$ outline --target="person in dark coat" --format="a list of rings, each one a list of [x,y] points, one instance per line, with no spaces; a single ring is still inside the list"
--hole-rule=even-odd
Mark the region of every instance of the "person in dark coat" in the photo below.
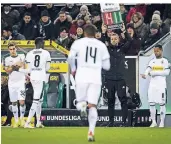
[[[8,26],[6,28],[5,26],[2,30],[2,35],[1,39],[4,40],[11,40],[12,38],[12,28]]]
[[[46,6],[44,10],[47,10],[49,14],[50,20],[53,22],[58,16],[58,14],[60,10],[59,8],[54,6],[52,3],[48,3],[47,5],[46,3]]]
[[[162,36],[159,25],[156,23],[151,23],[150,26],[150,32],[146,39],[142,42],[142,49],[145,50],[160,39]]]
[[[31,14],[27,12],[26,12],[23,19],[19,25],[20,29],[20,30],[19,32],[25,36],[26,40],[33,40],[37,37],[37,33],[38,31],[36,23],[31,19]]]
[[[140,50],[141,45],[141,41],[140,38],[138,38],[134,30],[134,27],[132,23],[128,23],[126,26],[127,31],[130,36],[131,36],[132,40],[129,50],[126,52],[126,55],[133,56],[134,55],[138,55],[138,54]]]
[[[71,16],[67,15],[66,14],[65,12],[61,11],[59,14],[59,16],[54,22],[55,31],[54,29],[55,33],[55,38],[58,38],[60,34],[60,29],[61,27],[65,27],[69,29],[70,29],[72,22],[71,24],[72,20]]]
[[[67,49],[68,50],[70,50],[71,45],[71,41],[68,35],[69,31],[68,28],[62,27],[60,30],[60,36],[57,40],[56,42],[60,45]]]
[[[66,6],[62,8],[61,7],[61,11],[68,12],[70,16],[74,19],[75,19],[77,15],[78,15],[80,10],[79,11],[79,7],[75,4],[66,4]]]
[[[10,40],[25,40],[25,36],[19,33],[19,26],[18,25],[14,25],[12,28],[12,39]]]
[[[43,12],[42,10],[41,17],[38,27],[39,32],[39,36],[43,37],[45,40],[52,40],[56,39],[54,37],[54,26],[52,22],[49,17],[48,11],[46,10],[44,10]]]
[[[107,95],[108,99],[108,106],[109,122],[108,126],[111,127],[115,126],[114,125],[114,119],[115,93],[117,92],[118,97],[121,103],[122,113],[122,122],[123,122],[122,126],[126,126],[126,121],[128,114],[128,110],[126,92],[126,84],[124,75],[125,67],[125,53],[129,50],[132,39],[125,29],[125,28],[124,24],[123,27],[121,30],[121,31],[125,36],[126,40],[127,39],[126,43],[121,43],[120,41],[120,37],[118,34],[114,33],[110,38],[110,43],[108,47],[108,49],[110,56],[110,60],[111,66],[109,71],[104,71],[105,79],[105,84],[104,84],[108,91]]]
[[[101,14],[95,11],[95,12],[92,13],[92,24],[93,24],[98,28],[96,29],[101,30],[102,21],[101,16]]]
[[[23,18],[25,13],[27,12],[31,13],[32,21],[33,19],[36,23],[39,22],[40,17],[40,13],[38,8],[36,4],[25,4],[25,6],[24,7],[20,7],[19,9],[20,15],[20,19],[22,19]]]
[[[144,18],[140,12],[135,12],[137,13],[133,14],[132,19],[130,23],[133,23],[135,32],[139,38],[144,39],[147,33],[148,33],[148,29],[146,24],[144,22]]]
[[[17,11],[19,10],[13,9],[12,8],[10,5],[4,5],[3,8],[2,15],[1,16],[5,23],[6,23],[8,24],[6,25],[11,27],[19,22],[20,13]]]

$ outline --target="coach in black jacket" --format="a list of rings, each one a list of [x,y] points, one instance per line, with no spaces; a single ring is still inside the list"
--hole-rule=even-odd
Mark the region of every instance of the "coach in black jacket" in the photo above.
[[[110,122],[109,122],[108,126],[111,127],[114,125],[114,116],[115,98],[115,93],[117,92],[118,97],[121,103],[123,118],[122,117],[123,122],[123,126],[125,126],[126,120],[128,113],[127,103],[126,90],[126,84],[124,76],[125,66],[125,53],[129,50],[132,40],[132,39],[129,35],[125,30],[125,25],[124,28],[121,29],[122,37],[126,39],[126,43],[121,43],[121,37],[118,36],[120,35],[115,33],[115,34],[111,36],[110,41],[110,45],[109,43],[108,49],[110,56],[111,67],[110,70],[105,72],[105,85],[107,89],[108,103],[108,108],[109,118]]]

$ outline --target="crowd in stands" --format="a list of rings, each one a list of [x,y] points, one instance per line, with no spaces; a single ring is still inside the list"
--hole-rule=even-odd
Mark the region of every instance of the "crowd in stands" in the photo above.
[[[114,34],[118,34],[120,38],[120,43],[125,43],[127,40],[121,30],[108,30],[105,25],[103,25],[101,16],[100,5],[98,4],[86,5],[68,4],[64,7],[58,6],[51,4],[45,4],[45,6],[38,6],[35,4],[25,4],[25,6],[17,7],[12,7],[9,5],[4,4],[2,8],[2,12],[1,27],[2,35],[1,39],[6,40],[34,40],[38,36],[42,36],[46,40],[55,40],[59,44],[69,50],[72,43],[75,40],[83,37],[83,28],[85,24],[93,23],[97,27],[97,31],[96,38],[99,39],[108,45],[110,42],[110,36]],[[137,55],[140,50],[145,50],[163,36],[170,31],[171,21],[171,4],[144,4],[128,5],[120,4],[120,9],[122,17],[125,27],[127,31],[130,35],[132,39],[130,50],[125,54],[130,55]]]

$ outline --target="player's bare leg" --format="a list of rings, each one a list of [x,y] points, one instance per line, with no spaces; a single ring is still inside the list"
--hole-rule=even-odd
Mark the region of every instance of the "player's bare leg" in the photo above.
[[[157,126],[156,119],[156,110],[155,103],[150,103],[150,112],[152,123],[150,126],[151,127],[156,127]]]
[[[160,122],[159,127],[164,127],[164,124],[166,112],[166,108],[165,104],[160,104]]]
[[[15,122],[13,127],[16,128],[17,128],[19,124],[18,113],[18,107],[17,102],[13,102],[12,105],[12,111],[14,116]]]
[[[23,100],[21,100],[19,101],[20,105],[20,126],[23,127],[24,127],[25,121],[24,120],[25,108],[26,110],[25,101]]]
[[[88,137],[88,141],[91,141],[89,142],[94,141],[95,141],[94,133],[97,120],[97,116],[98,117],[96,105],[92,104],[88,104],[89,112],[88,116],[89,126]]]

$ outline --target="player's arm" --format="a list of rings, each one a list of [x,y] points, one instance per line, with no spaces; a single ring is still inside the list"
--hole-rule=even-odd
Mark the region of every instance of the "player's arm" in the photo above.
[[[68,60],[69,65],[70,63],[71,71],[74,72],[76,71],[76,67],[75,62],[76,56],[78,52],[77,49],[78,45],[77,47],[76,42],[74,42],[71,47],[71,49],[69,53]]]
[[[151,66],[151,62],[150,60],[149,64],[146,69],[144,74],[141,74],[141,76],[143,79],[147,79],[145,78],[149,75],[150,77],[150,71],[152,70]]]
[[[18,71],[26,74],[29,74],[31,70],[31,64],[30,66],[31,62],[30,60],[31,58],[30,53],[28,53],[25,59],[24,58],[25,62],[25,63],[23,68],[19,68]],[[27,68],[26,66],[27,64]]]
[[[170,66],[168,65],[170,65],[167,60],[165,63],[165,69],[162,71],[151,71],[150,74],[152,76],[168,76],[170,72]]]
[[[46,67],[46,71],[48,71],[50,69],[51,57],[49,52],[47,52],[47,56]]]
[[[7,58],[5,58],[4,66],[4,70],[5,70],[7,74],[10,74],[13,70],[11,66],[10,66]]]
[[[104,51],[102,51],[102,68],[107,71],[110,69],[110,56],[107,48],[104,44]]]

